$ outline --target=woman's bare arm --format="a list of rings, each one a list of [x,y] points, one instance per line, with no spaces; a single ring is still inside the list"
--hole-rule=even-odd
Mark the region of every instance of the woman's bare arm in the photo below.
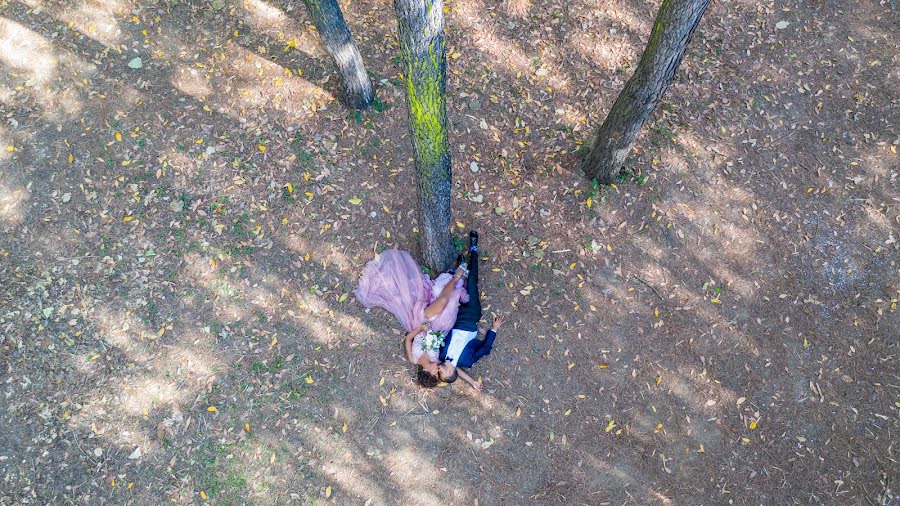
[[[406,358],[410,363],[414,363],[412,356],[412,343],[415,337],[425,329],[426,325],[424,324],[412,330],[404,336],[404,343],[406,354]]]
[[[468,383],[471,386],[475,389],[479,391],[483,391],[483,384],[475,380],[470,376],[461,368],[458,367],[456,370],[458,374],[458,376]]]
[[[443,288],[439,295],[430,305],[425,308],[424,313],[426,318],[433,318],[442,313],[449,301],[458,280],[462,278],[462,272],[459,268],[454,276]]]

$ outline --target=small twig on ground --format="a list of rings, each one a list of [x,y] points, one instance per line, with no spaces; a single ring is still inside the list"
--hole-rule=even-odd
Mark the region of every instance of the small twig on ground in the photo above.
[[[653,286],[648,282],[635,274],[631,275],[637,280],[645,285],[650,288],[659,299],[665,302],[665,300],[655,287]]]

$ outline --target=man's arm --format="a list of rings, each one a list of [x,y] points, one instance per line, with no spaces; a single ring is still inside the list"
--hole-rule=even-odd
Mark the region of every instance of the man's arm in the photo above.
[[[491,352],[494,340],[496,337],[497,331],[501,325],[502,326],[505,321],[504,316],[496,316],[491,327],[487,332],[484,339],[472,356],[473,363],[487,355]]]
[[[483,384],[475,380],[470,376],[461,368],[457,367],[456,371],[457,371],[458,376],[478,391],[482,391],[484,387],[483,388]]]

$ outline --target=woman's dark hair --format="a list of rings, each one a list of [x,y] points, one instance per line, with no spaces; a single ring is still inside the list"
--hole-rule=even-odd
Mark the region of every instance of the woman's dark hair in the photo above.
[[[417,365],[416,370],[416,375],[418,383],[422,386],[426,388],[435,388],[438,384],[440,382],[438,378],[432,375],[424,369],[421,365]]]

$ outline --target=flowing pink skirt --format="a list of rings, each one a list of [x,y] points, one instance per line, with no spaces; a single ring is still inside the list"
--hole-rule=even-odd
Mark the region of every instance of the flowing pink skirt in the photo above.
[[[359,286],[354,292],[358,300],[367,308],[380,307],[395,315],[407,332],[425,321],[424,310],[434,299],[452,278],[450,274],[441,274],[434,282],[423,274],[416,263],[408,252],[390,249],[383,252],[366,264],[359,282]],[[465,293],[461,280],[455,287],[448,303],[442,312],[431,320],[432,331],[449,332],[455,322],[461,298]]]

